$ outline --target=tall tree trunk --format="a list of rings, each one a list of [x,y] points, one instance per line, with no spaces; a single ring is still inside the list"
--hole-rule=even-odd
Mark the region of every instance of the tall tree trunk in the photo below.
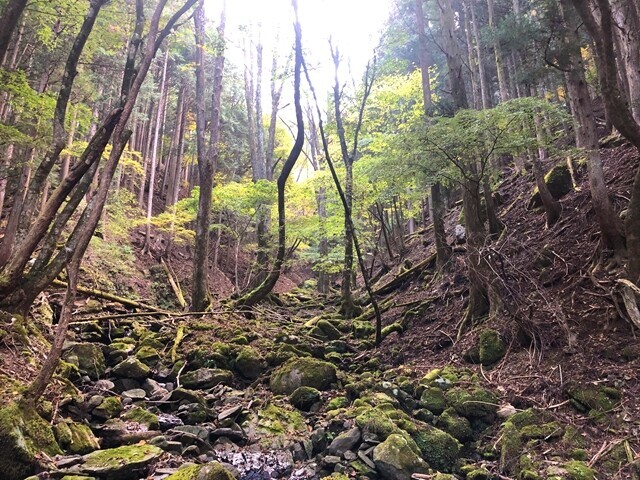
[[[640,58],[638,54],[638,49],[640,46],[640,20],[637,10],[633,4],[627,0],[611,0],[611,7],[614,20],[616,24],[615,32],[619,47],[620,61],[618,65],[621,70],[624,66],[624,79],[628,87],[628,98],[633,116],[636,121],[640,123]]]
[[[6,54],[11,38],[12,34],[27,3],[27,0],[10,0],[5,5],[0,16],[0,24],[2,27],[0,30],[0,65],[4,64]]]
[[[211,121],[211,135],[209,149],[205,151],[205,108],[204,93],[205,89],[204,62],[204,17],[203,4],[202,0],[194,17],[195,25],[196,53],[196,96],[198,169],[200,185],[196,229],[193,281],[192,303],[191,307],[193,311],[204,311],[210,305],[210,295],[208,286],[209,252],[212,196],[213,180],[219,155],[220,123],[220,111],[222,87],[222,79],[225,59],[223,50],[217,52],[215,61],[213,85],[213,101]],[[226,6],[224,4],[218,29],[218,37],[223,41],[225,33],[225,12]]]
[[[618,257],[624,258],[626,251],[625,241],[622,231],[622,227],[619,217],[615,212],[608,195],[598,141],[598,136],[592,102],[585,76],[585,70],[580,48],[580,40],[577,33],[578,29],[575,12],[571,6],[569,0],[561,0],[561,12],[564,24],[564,35],[567,63],[563,65],[565,78],[571,106],[576,122],[576,142],[578,147],[583,149],[587,160],[589,179],[589,185],[595,212],[602,236],[602,247],[615,252]]]
[[[433,102],[431,96],[431,92],[429,68],[433,63],[428,47],[423,5],[423,0],[414,0],[414,9],[416,20],[416,24],[418,35],[418,42],[422,89],[425,114],[429,115],[433,107]]]
[[[146,225],[146,232],[143,252],[147,254],[150,252],[151,236],[151,220],[153,212],[153,207],[155,192],[155,177],[157,168],[158,152],[158,148],[164,115],[163,108],[165,96],[167,95],[167,73],[169,50],[167,47],[163,64],[162,75],[161,79],[159,105],[156,118],[151,157],[149,176],[149,186],[147,200]]]
[[[491,100],[485,71],[484,58],[482,50],[481,38],[480,38],[478,21],[474,6],[473,4],[470,9],[472,17],[472,24],[475,43],[475,47],[477,58],[482,104],[482,108],[485,109],[491,108],[492,104]]]
[[[488,10],[488,18],[489,26],[492,31],[494,52],[499,89],[502,103],[510,99],[509,90],[507,84],[507,78],[504,63],[504,57],[500,43],[500,41],[496,33],[494,18],[494,0],[487,0]]]
[[[474,44],[472,38],[472,32],[470,18],[470,14],[468,5],[468,1],[462,2],[464,17],[466,50],[470,73],[471,85],[472,83],[471,89],[473,100],[473,108],[480,110],[482,107],[482,94],[480,89],[478,67],[477,62],[477,58],[474,54]]]
[[[538,143],[538,154],[531,155],[533,170],[537,188],[542,201],[545,212],[547,227],[555,224],[560,217],[562,209],[558,201],[554,199],[544,179],[545,175],[543,165],[547,158],[546,144],[542,127],[541,119],[539,114],[535,114],[534,119],[537,143]],[[531,95],[535,95],[534,90]]]

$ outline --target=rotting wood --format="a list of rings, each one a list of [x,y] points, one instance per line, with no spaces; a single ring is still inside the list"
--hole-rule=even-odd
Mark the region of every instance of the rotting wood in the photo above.
[[[373,291],[374,295],[378,296],[385,295],[392,292],[406,282],[412,279],[418,275],[425,269],[432,265],[436,259],[436,254],[434,253],[424,260],[413,267],[398,275],[395,278],[384,285]]]
[[[78,286],[77,291],[84,294],[100,298],[122,304],[123,305],[139,309],[145,309],[153,312],[169,314],[171,313],[154,306],[139,302],[96,289],[91,289],[86,287]],[[67,287],[67,282],[59,280],[53,280],[52,285],[65,288]]]
[[[620,290],[621,294],[629,319],[636,328],[640,329],[640,311],[637,304],[636,294],[640,294],[640,288],[627,279],[618,279],[617,283],[621,286]]]
[[[177,358],[177,350],[181,341],[182,341],[185,335],[185,329],[184,325],[180,325],[177,330],[175,339],[173,345],[171,349],[171,357],[172,363],[175,363]]]

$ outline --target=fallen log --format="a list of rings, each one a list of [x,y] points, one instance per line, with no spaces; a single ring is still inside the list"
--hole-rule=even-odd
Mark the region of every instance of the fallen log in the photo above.
[[[435,264],[436,254],[434,253],[414,266],[397,275],[396,277],[380,287],[374,290],[374,295],[379,296],[387,295],[401,286],[405,283],[415,278],[425,269]]]

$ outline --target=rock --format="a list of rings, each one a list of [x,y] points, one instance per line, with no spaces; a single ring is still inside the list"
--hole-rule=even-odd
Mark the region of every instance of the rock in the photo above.
[[[115,366],[112,370],[112,374],[116,376],[137,380],[142,380],[148,377],[150,373],[150,368],[135,357],[129,357]]]
[[[323,336],[330,340],[336,340],[341,339],[343,335],[332,323],[327,320],[321,319],[316,324],[316,328],[319,329]]]
[[[459,245],[466,243],[466,230],[464,226],[460,224],[456,224],[454,228],[454,231],[455,243]]]
[[[83,457],[84,463],[76,467],[80,473],[98,476],[106,480],[123,480],[136,479],[140,478],[152,463],[159,459],[163,452],[160,448],[148,444],[146,445],[133,445],[104,450],[99,450],[91,453]]]
[[[247,346],[242,348],[235,360],[235,367],[239,374],[246,379],[253,380],[257,379],[265,370],[265,362],[261,355],[252,347]]]
[[[126,359],[135,349],[135,343],[127,343],[118,341],[112,343],[105,347],[104,351],[109,365],[115,365]]]
[[[567,473],[567,480],[595,480],[596,478],[597,472],[589,467],[585,462],[577,460],[573,460],[566,463],[564,467]]]
[[[168,394],[168,390],[156,381],[152,379],[148,378],[143,382],[142,387],[149,397],[150,399],[155,400],[159,399],[163,397]]]
[[[354,427],[340,434],[334,438],[328,448],[328,452],[331,454],[341,456],[356,446],[361,439],[361,433],[359,427]]]
[[[172,428],[183,425],[183,421],[178,417],[174,415],[165,413],[161,413],[157,415],[160,429],[163,432]]]
[[[89,453],[100,448],[98,441],[90,428],[86,425],[74,422],[62,422],[53,427],[59,444],[66,452],[73,454],[84,454]]]
[[[146,394],[145,390],[141,389],[133,389],[125,391],[121,394],[123,398],[128,398],[134,400],[142,400],[146,398]]]
[[[81,374],[89,376],[92,380],[96,380],[104,374],[106,368],[104,355],[101,349],[98,345],[91,343],[74,343],[63,352],[63,359],[77,366]]]
[[[433,414],[438,415],[444,411],[446,407],[446,403],[444,393],[442,389],[438,387],[427,387],[423,392],[420,398],[419,405],[421,408],[425,408],[433,413]]]
[[[557,200],[561,198],[573,190],[573,185],[570,171],[566,163],[552,167],[544,178],[546,184],[553,198]],[[536,186],[527,205],[527,209],[533,209],[542,206],[542,200]]]
[[[487,329],[480,334],[479,341],[479,360],[482,365],[487,366],[491,365],[502,359],[506,352],[506,346],[497,331],[489,329]]]
[[[366,338],[372,336],[375,332],[375,326],[371,322],[355,320],[352,323],[352,331],[355,338],[361,338],[359,339]]]
[[[523,445],[521,437],[518,430],[512,422],[508,421],[504,423],[502,430],[500,461],[500,470],[516,478],[520,472],[520,464],[519,460],[522,453],[522,449]]]
[[[151,412],[143,408],[137,407],[133,407],[126,411],[121,417],[125,420],[132,421],[145,426],[150,430],[160,430],[160,425],[158,416]]]
[[[226,469],[223,465],[217,462],[213,462],[205,465],[192,465],[180,469],[175,473],[166,478],[166,480],[235,480],[235,478],[230,471]]]
[[[421,473],[426,474],[429,470],[429,465],[416,454],[414,450],[415,445],[410,445],[413,441],[398,434],[392,434],[382,443],[373,449],[373,460],[377,469],[384,479],[393,480],[410,480],[413,473]]]
[[[601,415],[612,410],[620,400],[620,393],[617,389],[600,385],[595,385],[585,382],[571,382],[565,387],[565,391],[570,399],[572,404],[577,410],[588,413],[593,416]]]
[[[321,397],[320,392],[316,389],[312,387],[303,386],[298,388],[290,395],[289,400],[293,406],[303,411],[309,411],[313,405],[319,402]]]
[[[450,472],[456,468],[460,447],[459,442],[449,434],[435,427],[428,427],[417,432],[411,436],[419,448],[423,457],[433,469],[445,472]]]
[[[205,401],[203,397],[198,393],[194,391],[184,388],[177,388],[169,393],[167,396],[163,397],[162,401],[167,401],[183,403],[197,403],[205,405]]]
[[[181,378],[181,382],[183,386],[189,389],[207,389],[219,384],[227,385],[231,383],[233,376],[232,372],[226,370],[214,368],[200,368],[200,369],[186,373]]]
[[[82,475],[66,475],[61,478],[61,480],[97,480],[95,479],[97,478],[88,476]]]
[[[190,424],[190,425],[203,423],[207,421],[208,417],[208,412],[203,403],[192,403],[188,404],[184,403],[178,408],[177,416],[182,419],[185,424]]]
[[[61,452],[55,438],[51,425],[40,417],[32,406],[25,404],[9,403],[8,405],[0,409],[0,471],[4,480],[21,480],[35,473],[40,466],[42,451],[51,457]]]
[[[106,397],[99,406],[93,409],[92,414],[97,417],[103,419],[110,419],[118,416],[123,409],[122,403],[119,397]]]
[[[327,404],[327,411],[339,409],[341,408],[345,408],[349,406],[350,402],[346,397],[342,396],[338,397],[336,397],[330,400]]]
[[[290,394],[297,388],[301,386],[307,386],[322,390],[330,388],[331,384],[337,382],[337,371],[335,366],[330,363],[312,358],[302,357],[304,358],[293,358],[277,369],[270,377],[270,388],[276,394]]]
[[[363,437],[368,443],[372,435],[375,435],[377,439],[383,440],[397,431],[397,427],[394,423],[384,411],[378,408],[370,408],[372,409],[365,410],[356,417],[355,421],[357,426],[362,430]]]
[[[449,434],[462,443],[464,443],[472,439],[473,435],[472,429],[469,420],[457,414],[454,409],[450,408],[442,413],[438,419],[437,427]]]
[[[494,420],[498,407],[498,399],[494,394],[487,390],[480,388],[476,388],[471,390],[460,388],[454,388],[445,393],[445,398],[448,404],[455,409],[458,414],[471,420],[481,420],[489,423]]]
[[[160,355],[156,349],[150,346],[144,346],[140,347],[136,353],[135,357],[147,366],[152,367],[156,365],[160,359]]]

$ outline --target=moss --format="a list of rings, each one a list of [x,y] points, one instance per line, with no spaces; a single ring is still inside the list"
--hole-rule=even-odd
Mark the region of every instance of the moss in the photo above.
[[[242,348],[235,360],[235,365],[236,369],[241,376],[250,380],[256,380],[265,370],[264,360],[257,350],[251,347],[247,346]]]
[[[248,339],[245,335],[237,335],[229,340],[229,342],[237,345],[241,345],[245,346],[250,344],[248,343],[250,343]]]
[[[529,425],[524,427],[519,431],[525,440],[536,439],[547,440],[553,438],[560,438],[563,434],[563,427],[556,422],[551,422],[540,425]]]
[[[327,390],[331,385],[337,381],[337,371],[335,366],[330,363],[312,358],[295,358],[288,361],[274,372],[270,378],[270,388],[276,394],[290,394],[297,388],[301,386],[307,386],[315,388],[319,390]]]
[[[119,397],[106,397],[99,406],[94,409],[92,413],[96,416],[105,419],[110,419],[118,416],[123,409],[122,403]]]
[[[573,188],[570,170],[566,164],[562,164],[555,166],[545,175],[544,180],[548,187],[550,192],[554,199],[559,199],[570,192]],[[536,186],[528,205],[528,208],[534,208],[542,206],[542,201],[538,190]]]
[[[444,393],[442,389],[437,387],[427,387],[423,392],[421,396],[419,401],[419,405],[421,408],[425,408],[437,415],[443,412],[446,408],[446,403]]]
[[[432,468],[439,471],[450,472],[456,468],[460,446],[459,442],[449,434],[437,428],[430,427],[420,430],[420,431],[412,436],[417,445],[422,453],[423,458],[427,461]]]
[[[356,425],[361,428],[363,432],[370,433],[377,435],[383,440],[397,431],[397,426],[389,417],[386,413],[378,408],[368,408],[355,418]]]
[[[476,388],[470,391],[462,388],[454,388],[446,393],[445,397],[449,405],[455,409],[457,413],[471,420],[479,419],[489,422],[493,421],[498,407],[498,399],[494,394],[487,390],[480,388]]]
[[[319,320],[316,324],[315,328],[321,335],[329,340],[337,340],[343,337],[342,333],[331,323],[327,320]]]
[[[63,359],[71,363],[75,364],[83,375],[88,375],[91,379],[96,380],[104,375],[106,367],[105,360],[102,350],[98,345],[91,343],[75,343],[63,353]]]
[[[34,473],[39,464],[40,453],[44,452],[51,457],[62,452],[56,442],[51,425],[40,417],[33,406],[26,403],[11,403],[0,410],[0,469],[5,480],[20,480]]]
[[[57,442],[62,449],[67,450],[71,443],[72,437],[71,430],[67,422],[61,422],[53,426],[53,431]]]
[[[234,480],[234,476],[221,464],[217,462],[213,462],[205,465],[192,465],[178,470],[178,471],[166,478],[166,480]]]
[[[63,479],[60,480],[96,480],[95,477],[92,477],[80,475],[67,475],[61,478]]]
[[[483,468],[478,468],[480,469],[474,469],[467,473],[466,479],[469,480],[491,480],[494,478],[492,474],[487,470]]]
[[[283,408],[271,403],[258,412],[259,421],[258,426],[261,431],[265,433],[278,434],[291,434],[297,432],[301,432],[306,430],[306,426],[303,418],[299,412]]]
[[[159,458],[163,452],[160,448],[148,444],[144,445],[139,445],[123,446],[106,450],[98,450],[89,454],[84,457],[85,463],[81,466],[83,473],[94,474],[109,480],[117,480],[130,478],[133,472],[144,468],[149,464]]]
[[[540,475],[536,472],[531,470],[522,470],[520,474],[520,480],[539,480],[541,479]]]
[[[321,397],[320,393],[316,388],[303,386],[298,388],[290,395],[289,399],[292,405],[299,409],[303,411],[309,411],[313,405],[319,402]]]
[[[466,442],[472,439],[473,434],[470,423],[467,419],[458,415],[453,408],[449,408],[442,413],[438,419],[437,426],[441,429],[455,438],[462,443]]]
[[[375,333],[375,329],[374,325],[370,322],[364,321],[354,320],[351,325],[352,332],[354,337],[360,339],[369,337]]]
[[[293,358],[300,357],[308,357],[312,356],[309,353],[297,348],[296,346],[289,344],[280,344],[275,350],[267,354],[266,359],[268,364],[274,366],[278,366],[284,363]]]
[[[69,453],[76,454],[85,454],[91,452],[100,448],[98,441],[90,428],[86,425],[79,423],[73,422],[69,424],[71,436],[71,440],[67,449]]]
[[[145,409],[138,407],[133,407],[125,412],[122,418],[126,420],[133,421],[146,426],[150,430],[158,430],[160,429],[158,416],[154,414]]]
[[[575,460],[586,461],[588,457],[588,452],[584,449],[573,449],[575,450],[571,451],[569,455],[571,459]]]
[[[508,421],[504,423],[502,430],[500,457],[500,467],[502,471],[514,476],[518,474],[520,469],[520,465],[519,458],[522,452],[522,438],[516,426],[512,422]]]
[[[546,423],[550,421],[550,417],[547,412],[531,408],[518,412],[513,415],[509,417],[509,421],[519,430],[526,426],[533,425],[537,425],[542,423]]]
[[[138,349],[135,355],[137,359],[147,366],[151,367],[156,365],[160,359],[160,356],[158,352],[154,347],[148,346],[143,346]]]
[[[384,478],[391,478],[399,480],[409,480],[413,473],[428,473],[428,466],[416,453],[417,447],[411,438],[398,434],[392,434],[382,443],[376,446],[373,452],[373,460],[378,470]]]
[[[57,367],[56,371],[57,375],[64,379],[68,379],[72,381],[75,381],[79,379],[81,375],[78,366],[72,363],[64,361],[65,360],[60,360]]]
[[[583,461],[574,460],[567,462],[564,466],[567,472],[567,480],[593,480],[596,478],[597,472],[586,465]]]
[[[609,387],[595,385],[584,382],[575,382],[567,385],[565,390],[575,408],[583,412],[587,412],[593,416],[601,415],[610,411],[614,408],[620,399],[620,392],[616,389]]]
[[[480,334],[479,341],[479,359],[482,364],[486,366],[491,365],[502,359],[506,352],[506,346],[497,331],[489,329],[487,329]]]
[[[348,399],[343,396],[339,396],[341,397],[336,397],[330,400],[327,404],[327,405],[326,409],[329,411],[348,407],[350,403]]]

